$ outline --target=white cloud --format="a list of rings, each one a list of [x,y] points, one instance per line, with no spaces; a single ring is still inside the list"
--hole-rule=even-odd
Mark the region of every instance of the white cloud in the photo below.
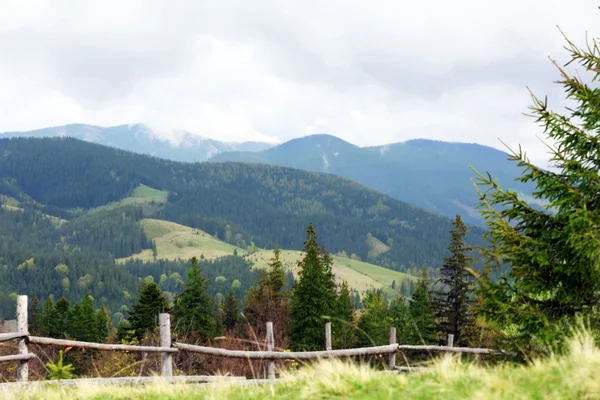
[[[98,1],[78,2],[62,0],[32,1],[4,0],[0,6],[0,131],[25,130],[77,122],[105,125],[141,122],[165,132],[180,129],[223,140],[284,140],[311,133],[331,133],[359,145],[375,145],[419,137],[480,143],[502,148],[497,137],[512,146],[522,143],[539,163],[545,158],[545,150],[535,137],[542,132],[524,114],[530,101],[526,85],[558,107],[564,105],[562,89],[551,82],[559,76],[546,57],[567,61],[557,24],[577,43],[583,43],[586,28],[597,37],[598,7],[589,0],[518,0],[499,2],[473,0],[404,2],[343,0],[291,2],[269,1]]]

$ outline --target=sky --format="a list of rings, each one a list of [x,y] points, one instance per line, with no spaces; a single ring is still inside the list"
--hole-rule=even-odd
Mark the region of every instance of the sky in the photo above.
[[[593,0],[485,0],[357,1],[353,0],[253,1],[104,0],[100,1],[54,0],[42,1],[0,0],[0,132],[29,130],[72,123],[84,123],[105,126],[142,122],[164,136],[177,129],[224,141],[261,140],[279,142],[316,133],[329,133],[361,146],[384,144],[418,138],[477,143],[505,149],[499,139],[513,148],[521,144],[533,161],[542,164],[548,159],[542,131],[526,113],[531,102],[528,86],[538,97],[548,96],[551,108],[560,111],[565,105],[563,89],[554,82],[560,77],[549,57],[562,64],[569,60],[559,28],[574,42],[584,46],[587,37],[599,37],[600,10]]]

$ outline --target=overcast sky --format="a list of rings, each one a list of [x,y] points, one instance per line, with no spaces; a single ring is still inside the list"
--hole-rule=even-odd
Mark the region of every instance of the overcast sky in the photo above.
[[[105,126],[141,122],[161,132],[181,129],[225,141],[261,140],[280,141],[315,133],[329,133],[359,145],[374,145],[419,138],[474,142],[501,148],[498,137],[513,147],[521,142],[536,162],[545,159],[545,149],[536,137],[542,131],[524,114],[530,102],[527,86],[540,96],[548,95],[552,106],[563,107],[563,89],[552,82],[559,77],[548,56],[565,63],[564,42],[557,25],[575,42],[584,45],[586,30],[592,38],[599,36],[600,16],[597,2],[590,0],[486,0],[356,1],[352,0],[302,1],[175,1],[108,1],[38,1],[0,0],[0,132],[41,128],[78,122]]]

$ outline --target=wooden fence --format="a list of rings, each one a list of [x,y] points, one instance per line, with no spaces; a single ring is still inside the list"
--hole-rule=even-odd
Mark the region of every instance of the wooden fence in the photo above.
[[[170,380],[176,378],[185,380],[185,377],[173,377],[173,354],[183,351],[221,357],[268,361],[267,376],[269,380],[275,379],[275,360],[315,360],[325,358],[351,357],[375,355],[388,355],[388,368],[393,371],[411,371],[420,369],[413,367],[396,367],[396,353],[403,350],[414,350],[478,354],[499,354],[503,352],[482,348],[453,347],[453,335],[449,335],[447,346],[436,346],[400,345],[396,343],[396,328],[390,328],[390,345],[348,349],[332,350],[331,339],[331,322],[325,323],[326,350],[322,351],[298,352],[283,352],[275,351],[273,328],[272,322],[267,322],[266,339],[267,351],[241,351],[179,343],[171,341],[170,315],[166,313],[159,314],[160,339],[160,346],[138,346],[118,344],[107,344],[67,340],[32,336],[28,335],[27,310],[28,297],[22,295],[17,297],[16,317],[17,321],[17,332],[0,334],[0,342],[17,340],[18,346],[18,355],[0,356],[0,362],[11,361],[18,361],[16,382],[28,382],[29,361],[39,358],[34,354],[28,352],[28,343],[32,344],[112,351],[142,352],[140,353],[157,352],[161,353],[161,376]],[[187,382],[195,377],[188,377]],[[195,379],[205,381],[211,379]]]

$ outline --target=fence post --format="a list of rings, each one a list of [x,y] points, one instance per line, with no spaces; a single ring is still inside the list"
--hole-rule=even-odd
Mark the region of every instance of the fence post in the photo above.
[[[17,307],[16,311],[17,327],[17,333],[28,333],[28,297],[25,295],[19,295],[17,298]],[[17,374],[17,381],[22,382],[28,382],[28,360],[18,361]],[[18,347],[18,354],[28,354],[27,337],[17,339]]]
[[[274,350],[274,342],[273,323],[270,321],[266,323],[266,339],[267,351],[270,352]],[[268,360],[268,364],[267,379],[275,379],[275,365],[274,360],[270,359],[272,360]]]
[[[395,367],[396,361],[396,353],[395,352],[389,354],[389,358],[388,362],[389,368],[391,371],[395,370],[396,366]],[[390,344],[396,344],[396,331],[397,331],[396,327],[391,327],[390,329],[390,333],[389,340]]]
[[[331,329],[331,322],[327,322],[325,325],[325,330],[326,346],[326,350],[328,351],[332,350],[332,346]]]
[[[160,313],[159,316],[160,338],[160,347],[170,348],[172,343],[171,342],[170,317],[169,313]],[[172,377],[173,373],[173,360],[172,353],[166,352],[161,352],[161,377]]]
[[[448,334],[447,341],[447,347],[453,347],[454,343],[454,335],[452,334]]]

